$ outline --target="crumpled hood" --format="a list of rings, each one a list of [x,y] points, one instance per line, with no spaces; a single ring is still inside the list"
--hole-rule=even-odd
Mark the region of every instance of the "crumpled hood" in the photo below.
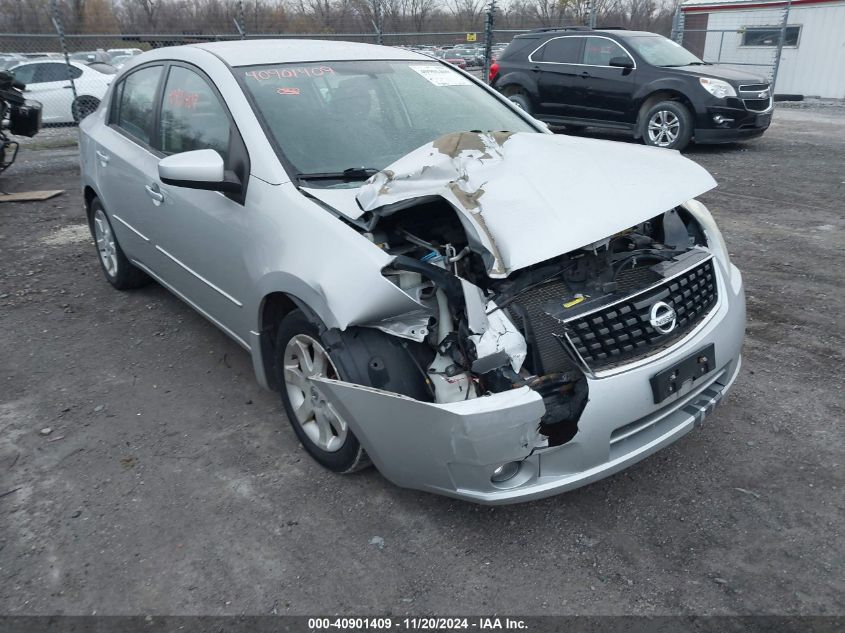
[[[706,170],[674,151],[624,143],[536,133],[457,133],[446,135],[407,154],[371,178],[357,190],[308,189],[310,193],[354,218],[367,211],[386,216],[414,204],[417,199],[439,196],[448,201],[458,213],[473,247],[482,247],[490,277],[505,277],[511,272],[583,247],[673,208],[713,188],[717,184]]]

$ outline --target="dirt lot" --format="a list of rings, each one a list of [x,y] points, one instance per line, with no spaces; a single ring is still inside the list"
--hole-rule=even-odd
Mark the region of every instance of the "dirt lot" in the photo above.
[[[841,107],[778,109],[773,127],[761,140],[739,145],[693,148],[687,155],[712,171],[721,186],[704,198],[720,221],[735,262],[744,271],[750,313],[743,371],[731,395],[702,429],[618,476],[565,495],[529,504],[491,509],[394,487],[372,470],[346,478],[323,471],[300,448],[275,395],[257,388],[246,353],[157,284],[132,293],[116,293],[103,279],[83,220],[75,152],[58,132],[43,135],[0,180],[0,189],[67,188],[66,194],[45,203],[0,204],[0,613],[13,614],[465,613],[578,614],[843,614],[843,438],[842,361],[845,300],[842,252],[845,196],[845,113]]]

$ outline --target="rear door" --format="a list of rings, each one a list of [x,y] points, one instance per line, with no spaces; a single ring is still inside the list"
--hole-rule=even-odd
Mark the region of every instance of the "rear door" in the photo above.
[[[156,176],[159,156],[152,146],[155,112],[163,68],[162,64],[141,67],[124,76],[116,86],[112,94],[108,115],[108,125],[103,127],[94,139],[98,191],[119,241],[128,257],[156,272],[155,252],[151,240],[154,219],[152,213],[159,202],[153,198],[157,193],[147,188]]]
[[[539,101],[537,113],[543,117],[569,117],[577,115],[577,105],[581,97],[580,92],[584,88],[578,75],[582,70],[578,63],[580,61],[584,38],[575,36],[561,36],[549,40],[541,47],[528,56],[532,66],[532,71],[538,75],[538,83]]]
[[[73,89],[70,79],[77,79],[82,74],[80,69],[61,62],[43,62],[32,64],[28,64],[15,71],[16,78],[26,84],[25,97],[38,101],[42,104],[42,119],[44,123],[65,123],[73,121],[72,113]]]
[[[636,68],[611,67],[609,63],[611,59],[618,57],[628,58],[635,66],[633,59],[622,46],[610,38],[597,36],[582,37],[585,43],[582,53],[581,72],[583,88],[579,93],[578,112],[582,118],[618,123],[631,122],[632,118],[634,81],[637,72]]]

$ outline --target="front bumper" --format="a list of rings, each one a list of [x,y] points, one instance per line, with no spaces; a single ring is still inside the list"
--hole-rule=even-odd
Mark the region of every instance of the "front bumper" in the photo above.
[[[758,112],[746,110],[745,108],[737,108],[718,106],[709,106],[696,119],[696,124],[694,135],[696,143],[706,144],[725,143],[759,137],[767,130],[771,123],[773,112],[772,107],[764,111]],[[721,117],[723,123],[717,123],[714,118]]]
[[[537,425],[545,410],[540,395],[527,387],[451,404],[428,403],[376,389],[327,379],[318,379],[319,388],[343,416],[382,474],[396,484],[486,504],[506,504],[545,497],[588,484],[621,470],[679,439],[702,422],[729,390],[740,369],[740,353],[745,327],[745,302],[741,274],[734,266],[727,270],[717,265],[720,300],[706,320],[675,346],[646,362],[633,365],[603,377],[589,379],[589,400],[578,424],[578,434],[569,442],[559,447],[543,448]],[[655,406],[649,378],[711,342],[715,348],[716,370]],[[491,482],[491,474],[498,465],[513,461],[520,462],[517,474],[503,483]]]

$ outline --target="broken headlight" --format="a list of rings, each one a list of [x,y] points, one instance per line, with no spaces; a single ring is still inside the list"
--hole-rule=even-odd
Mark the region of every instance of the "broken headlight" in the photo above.
[[[682,205],[695,219],[699,224],[705,235],[707,241],[707,245],[714,254],[724,265],[726,269],[730,269],[730,258],[726,243],[713,217],[705,205],[697,200],[693,199]]]

